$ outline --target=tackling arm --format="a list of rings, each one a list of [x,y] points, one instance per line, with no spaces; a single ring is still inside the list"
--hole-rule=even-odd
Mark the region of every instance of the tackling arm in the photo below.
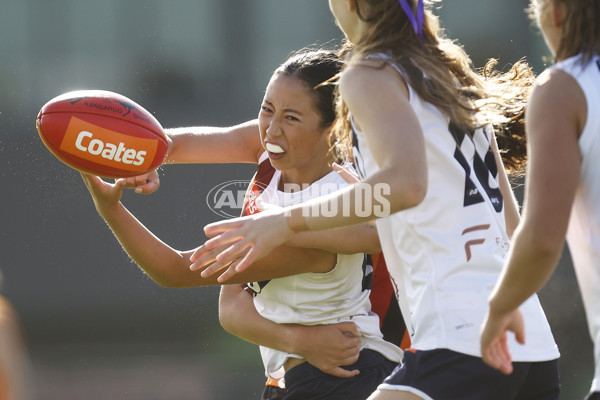
[[[296,324],[279,324],[266,319],[259,315],[254,306],[252,296],[243,290],[240,285],[224,285],[221,289],[221,293],[219,301],[219,320],[226,331],[249,342],[293,354],[301,355],[310,363],[324,372],[340,377],[351,377],[357,374],[357,370],[349,371],[338,366],[342,365],[349,365],[357,361],[360,348],[360,335],[355,323],[349,322],[327,325],[308,326]]]

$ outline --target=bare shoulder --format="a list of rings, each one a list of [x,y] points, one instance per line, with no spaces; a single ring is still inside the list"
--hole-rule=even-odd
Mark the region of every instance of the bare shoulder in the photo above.
[[[372,75],[376,74],[376,71],[361,64],[351,64],[346,67],[342,73],[340,77],[339,83],[341,90],[346,91],[353,91],[361,88],[364,84],[364,79]]]
[[[552,95],[556,96],[561,94],[576,97],[579,95],[583,96],[583,91],[573,76],[559,69],[549,69],[540,74],[536,80],[533,89],[538,93],[537,96],[548,95]]]
[[[380,94],[385,91],[397,91],[399,90],[408,96],[408,90],[405,82],[401,75],[391,65],[375,60],[364,60],[353,63],[346,68],[341,75],[339,83],[341,93],[344,98],[359,96],[363,97],[368,96],[370,92],[375,95]]]
[[[577,124],[580,133],[587,118],[587,102],[582,89],[573,76],[559,69],[550,69],[542,73],[536,80],[531,95],[528,108],[530,114],[544,115],[548,121],[560,118],[565,118],[573,120]]]

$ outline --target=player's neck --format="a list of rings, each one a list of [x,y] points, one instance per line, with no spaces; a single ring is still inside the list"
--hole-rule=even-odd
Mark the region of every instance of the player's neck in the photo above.
[[[300,188],[305,188],[322,178],[331,172],[333,168],[328,164],[324,164],[314,168],[291,169],[282,171],[280,181],[278,186],[278,190],[291,192],[296,191]]]

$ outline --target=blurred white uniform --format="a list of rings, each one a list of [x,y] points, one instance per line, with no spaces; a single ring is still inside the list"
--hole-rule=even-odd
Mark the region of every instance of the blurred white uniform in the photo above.
[[[592,340],[594,344],[595,362],[595,372],[591,392],[600,392],[600,386],[600,112],[600,57],[596,56],[584,67],[580,56],[576,56],[557,63],[552,68],[559,69],[569,74],[577,81],[585,96],[587,104],[587,121],[579,139],[579,146],[582,159],[580,182],[575,197],[568,228],[567,239],[586,312],[587,320]]]

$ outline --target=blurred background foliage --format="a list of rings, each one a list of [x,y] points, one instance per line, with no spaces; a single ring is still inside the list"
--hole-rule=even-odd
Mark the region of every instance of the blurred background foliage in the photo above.
[[[33,387],[39,399],[236,399],[258,399],[264,382],[258,348],[226,334],[217,322],[218,288],[167,289],[157,286],[131,263],[95,210],[78,173],[56,160],[44,147],[35,130],[35,118],[42,104],[57,95],[74,89],[103,89],[122,93],[149,109],[165,127],[200,125],[227,126],[255,118],[270,74],[293,51],[309,45],[337,46],[342,39],[324,0],[265,0],[243,1],[201,0],[102,0],[0,0],[0,269],[3,275],[2,293],[12,302],[21,316],[34,368]],[[162,187],[154,196],[125,195],[124,203],[157,235],[176,249],[190,249],[204,241],[202,226],[219,218],[206,207],[206,193],[217,184],[234,179],[249,179],[255,167],[248,165],[220,165],[202,166],[177,165],[162,168]],[[498,58],[500,68],[526,57],[537,73],[544,69],[547,50],[539,33],[526,17],[524,0],[451,0],[437,10],[449,35],[464,45],[476,67],[482,67],[488,58]],[[592,376],[592,350],[567,250],[556,275],[540,295],[562,353],[561,370],[564,400],[584,397]]]

